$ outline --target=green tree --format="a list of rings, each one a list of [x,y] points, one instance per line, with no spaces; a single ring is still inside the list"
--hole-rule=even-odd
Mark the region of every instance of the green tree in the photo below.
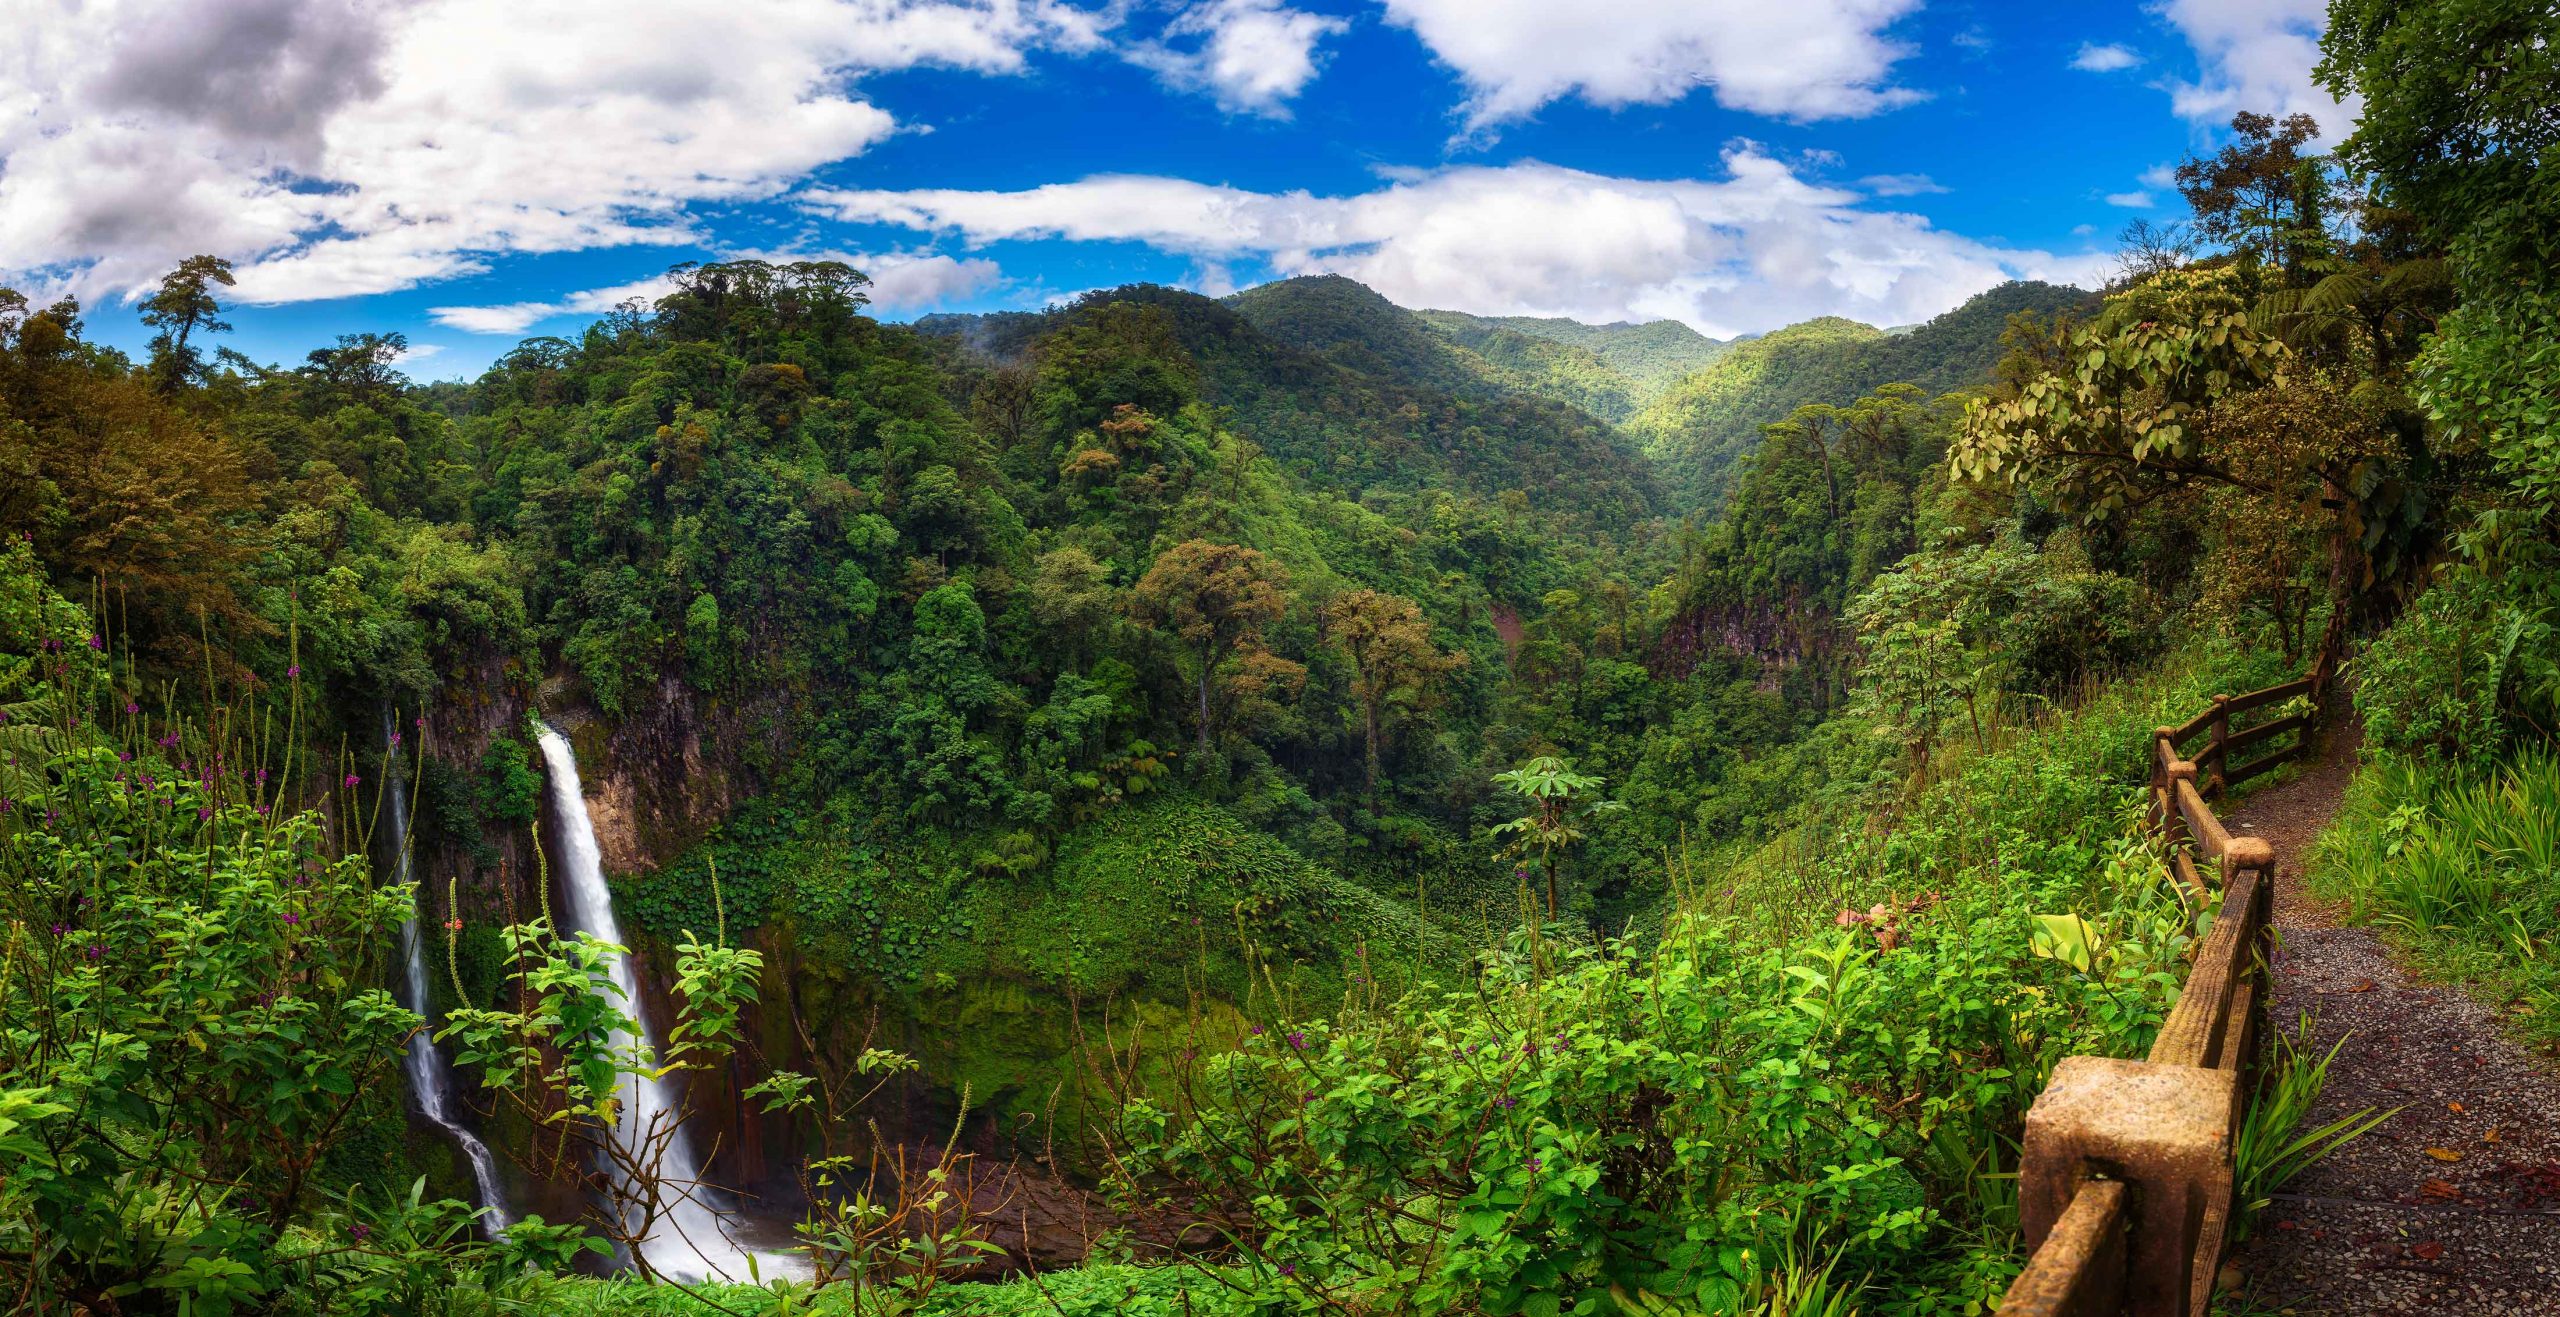
[[[1524,813],[1491,829],[1492,835],[1503,840],[1500,853],[1508,860],[1536,856],[1545,874],[1548,919],[1557,919],[1560,910],[1559,869],[1564,852],[1587,837],[1590,821],[1597,816],[1625,810],[1621,801],[1594,799],[1606,782],[1601,777],[1574,772],[1560,757],[1538,756],[1517,768],[1495,775],[1492,781],[1510,792],[1526,808]]]
[[[1179,544],[1160,555],[1137,585],[1129,605],[1137,619],[1170,631],[1182,644],[1195,678],[1195,749],[1205,761],[1217,723],[1212,698],[1220,670],[1232,660],[1259,653],[1263,629],[1283,616],[1287,605],[1285,569],[1257,549],[1195,540]]]
[[[1463,664],[1464,655],[1442,653],[1432,645],[1429,624],[1414,600],[1363,588],[1336,597],[1326,607],[1327,638],[1353,665],[1352,691],[1362,710],[1365,746],[1364,791],[1371,809],[1375,811],[1383,724],[1387,709],[1393,701],[1424,702],[1438,679]]]
[[[151,341],[150,372],[159,391],[170,394],[202,375],[202,354],[190,341],[197,334],[227,333],[232,326],[218,318],[219,304],[211,289],[217,285],[227,288],[236,285],[230,262],[211,255],[196,255],[183,261],[140,306],[140,320],[160,331]]]

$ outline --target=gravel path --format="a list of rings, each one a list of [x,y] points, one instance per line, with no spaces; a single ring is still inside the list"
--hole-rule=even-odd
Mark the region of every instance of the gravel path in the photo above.
[[[2341,732],[2318,764],[2286,784],[2251,795],[2220,811],[2238,834],[2264,836],[2274,845],[2280,866],[2274,913],[2280,936],[2269,1030],[2289,1032],[2307,1014],[2320,1050],[2346,1038],[2310,1120],[2315,1127],[2355,1111],[2400,1107],[2397,1116],[2295,1179],[2259,1217],[2258,1235],[2232,1259],[2245,1277],[2246,1312],[2351,1317],[2373,1314],[2432,1314],[2450,1317],[2560,1317],[2560,1077],[2503,1037],[2491,1012],[2457,989],[2426,986],[2404,974],[2372,932],[2344,927],[2303,889],[2301,867],[2309,844],[2334,812],[2355,764],[2352,734]]]

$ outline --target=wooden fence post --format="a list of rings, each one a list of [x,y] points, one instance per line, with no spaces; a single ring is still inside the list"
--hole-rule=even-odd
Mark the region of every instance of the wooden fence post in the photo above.
[[[2153,792],[2149,820],[2154,831],[2165,833],[2175,815],[2174,785],[2169,776],[2169,764],[2178,757],[2174,741],[2175,729],[2167,726],[2155,727],[2148,781]]]
[[[2214,708],[2211,739],[2207,753],[2211,760],[2211,774],[2203,790],[2209,798],[2219,799],[2227,786],[2227,745],[2230,735],[2228,706],[2231,700],[2228,695],[2218,694],[2212,697]]]
[[[2031,1253],[2042,1247],[2086,1182],[2103,1179],[2126,1183],[2123,1312],[2128,1317],[2191,1317],[2191,1305],[2200,1288],[2209,1293],[2210,1276],[2199,1285],[2198,1268],[2211,1266],[2219,1248],[2200,1248],[2210,1219],[2217,1230],[2230,1193],[2233,1118],[2239,1094],[2236,1075],[2226,1070],[2075,1055],[2062,1060],[2027,1116],[2019,1185],[2026,1244]]]

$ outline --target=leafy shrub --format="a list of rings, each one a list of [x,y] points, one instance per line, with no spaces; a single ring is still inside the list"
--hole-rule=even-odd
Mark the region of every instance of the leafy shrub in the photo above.
[[[2552,634],[2548,619],[2519,605],[2489,576],[2467,568],[2453,570],[2424,594],[2356,660],[2356,704],[2364,716],[2369,740],[2378,749],[2429,752],[2455,761],[2479,763],[2492,759],[2509,735],[2504,696],[2522,666],[2548,666]]]
[[[521,740],[501,735],[493,740],[483,756],[480,767],[477,812],[479,819],[491,824],[518,825],[529,823],[536,817],[543,794],[543,779],[532,770],[529,753]]]

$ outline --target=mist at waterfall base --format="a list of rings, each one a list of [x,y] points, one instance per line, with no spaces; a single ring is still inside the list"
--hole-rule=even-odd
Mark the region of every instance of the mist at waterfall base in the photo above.
[[[704,1199],[714,1191],[700,1184],[701,1166],[691,1134],[681,1121],[682,1103],[673,1076],[627,1078],[612,1137],[619,1149],[640,1150],[659,1142],[656,1172],[665,1196],[675,1198],[636,1245],[654,1270],[681,1280],[721,1279],[744,1282],[756,1276],[807,1275],[809,1267],[800,1255],[757,1251],[739,1244],[737,1214],[715,1208]],[[616,947],[626,946],[612,906],[573,751],[568,739],[546,724],[536,724],[555,820],[566,907],[563,935],[581,931]],[[640,1042],[656,1054],[657,1036],[627,955],[616,951],[604,957],[605,969],[623,997],[620,1005],[638,1026],[639,1039],[621,1033],[613,1041],[618,1050]]]
[[[420,1113],[461,1152],[472,1174],[482,1230],[495,1239],[511,1221],[496,1159],[488,1146],[457,1116],[449,1071],[429,1029],[422,1029],[411,1038],[402,1064]],[[426,894],[414,893],[411,914],[400,930],[405,964],[402,1005],[433,1025],[421,915]],[[394,880],[400,884],[414,881],[410,805],[405,779],[396,767],[387,775],[390,794]],[[384,712],[385,740],[397,749],[391,714]]]

